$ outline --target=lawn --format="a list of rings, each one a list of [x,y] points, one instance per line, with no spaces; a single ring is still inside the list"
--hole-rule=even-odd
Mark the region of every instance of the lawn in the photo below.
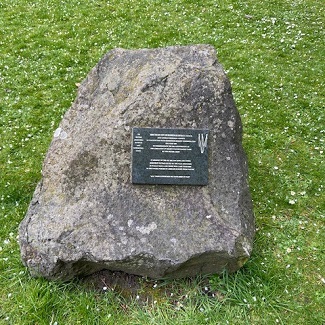
[[[117,1],[1,0],[0,5],[0,324],[140,324],[325,324],[325,247],[324,143],[325,127],[324,38],[325,9],[323,1],[317,0],[213,0],[137,0]],[[249,159],[250,185],[253,198],[257,229],[253,254],[243,269],[234,274],[214,275],[185,280],[153,282],[145,279],[136,296],[127,295],[103,286],[102,290],[91,290],[80,281],[61,283],[32,278],[21,262],[17,238],[17,228],[24,216],[36,185],[41,176],[41,166],[55,129],[76,96],[77,85],[107,51],[113,48],[147,48],[196,43],[210,43],[218,50],[218,58],[227,72],[232,84],[234,97],[242,118],[244,129],[243,144]]]

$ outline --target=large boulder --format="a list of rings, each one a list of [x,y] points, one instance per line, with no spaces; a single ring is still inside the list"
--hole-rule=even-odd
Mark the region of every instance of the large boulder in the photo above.
[[[248,185],[247,162],[241,143],[242,135],[241,121],[233,100],[230,83],[216,57],[215,48],[207,45],[198,45],[136,50],[115,49],[108,52],[92,70],[79,87],[77,98],[64,117],[55,133],[43,165],[42,178],[37,187],[28,211],[19,228],[19,237],[22,259],[32,275],[53,279],[67,280],[75,276],[86,275],[102,269],[116,270],[154,278],[191,276],[201,273],[221,273],[224,269],[233,272],[240,268],[250,256],[255,228],[251,198]],[[208,156],[208,186],[177,185],[134,185],[131,180],[131,137],[133,127],[209,129]]]

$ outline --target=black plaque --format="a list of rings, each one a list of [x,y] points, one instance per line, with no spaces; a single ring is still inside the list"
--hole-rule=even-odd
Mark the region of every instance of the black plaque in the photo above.
[[[208,185],[208,129],[173,129],[151,128],[133,128],[132,143],[132,183],[137,184],[165,184],[188,185]]]

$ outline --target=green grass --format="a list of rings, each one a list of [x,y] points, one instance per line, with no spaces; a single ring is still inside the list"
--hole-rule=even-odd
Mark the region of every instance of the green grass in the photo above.
[[[325,108],[324,101],[324,4],[318,0],[247,0],[194,0],[62,1],[54,0],[46,1],[0,0],[0,324],[273,324],[324,324],[325,320],[324,187],[325,172],[324,159]],[[52,136],[64,112],[68,109],[76,94],[76,86],[107,51],[115,47],[132,48],[155,47],[195,43],[208,43],[217,47],[219,60],[223,65],[232,83],[234,96],[244,124],[244,144],[250,164],[250,183],[255,208],[257,231],[253,256],[243,269],[235,274],[160,283],[162,289],[154,300],[146,304],[139,304],[136,299],[126,298],[110,290],[105,293],[89,291],[79,282],[65,283],[50,283],[44,280],[31,278],[21,263],[17,241],[17,227],[23,218],[36,185],[40,178],[41,165]],[[207,282],[211,295],[203,294]]]

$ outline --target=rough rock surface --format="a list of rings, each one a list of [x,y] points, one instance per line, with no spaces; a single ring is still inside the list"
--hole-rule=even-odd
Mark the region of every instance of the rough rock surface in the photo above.
[[[217,59],[214,48],[207,45],[135,50],[116,49],[107,53],[92,70],[80,86],[76,100],[67,112],[55,133],[43,166],[42,179],[37,187],[25,218],[20,225],[19,232],[22,260],[34,276],[42,276],[46,278],[67,280],[77,275],[86,275],[102,269],[125,272],[154,278],[191,276],[200,273],[220,273],[225,269],[231,272],[239,269],[250,256],[255,228],[251,200],[247,179],[247,163],[241,143],[242,130],[240,118],[233,100],[230,83]],[[208,186],[146,185],[132,185],[130,178],[131,148],[131,127],[188,128],[209,128],[209,182]]]

